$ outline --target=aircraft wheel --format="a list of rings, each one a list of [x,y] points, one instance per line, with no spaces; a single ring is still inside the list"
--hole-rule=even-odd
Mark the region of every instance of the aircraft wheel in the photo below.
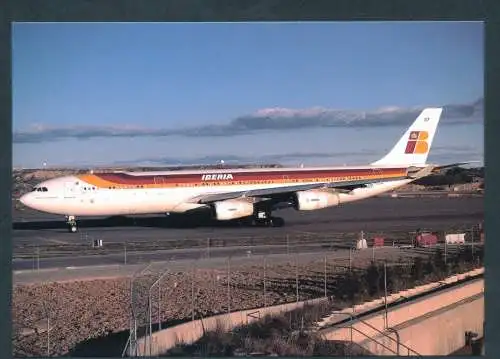
[[[265,219],[266,220],[260,219],[253,219],[251,222],[251,226],[258,227],[269,226],[269,220]]]
[[[285,225],[285,222],[283,218],[277,217],[271,217],[269,221],[269,226],[274,227],[281,227]]]
[[[79,230],[78,229],[76,225],[69,225],[68,227],[68,231],[71,233],[75,233]]]

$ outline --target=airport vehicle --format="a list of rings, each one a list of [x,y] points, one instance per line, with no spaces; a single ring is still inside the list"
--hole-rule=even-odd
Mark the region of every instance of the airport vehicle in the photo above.
[[[69,232],[78,232],[76,217],[85,216],[115,216],[149,214],[189,213],[193,211],[206,210],[214,219],[222,221],[239,219],[246,220],[255,225],[284,226],[284,219],[270,215],[273,211],[286,207],[307,211],[320,209],[360,200],[387,192],[425,176],[436,170],[460,164],[437,167],[426,163],[429,152],[442,112],[442,108],[425,108],[387,155],[377,161],[365,166],[250,169],[231,169],[147,172],[123,172],[91,173],[50,179],[35,186],[32,191],[22,196],[19,200],[25,205],[39,211],[66,216]]]

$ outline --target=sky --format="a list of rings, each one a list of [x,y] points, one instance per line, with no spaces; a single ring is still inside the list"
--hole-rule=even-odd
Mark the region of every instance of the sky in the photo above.
[[[425,106],[446,106],[429,161],[483,160],[483,24],[479,22],[297,22],[286,23],[15,23],[12,30],[13,138],[13,166],[21,167],[60,166],[134,164],[159,165],[213,163],[219,160],[230,162],[268,162],[288,164],[325,165],[366,163],[377,159],[390,149]]]

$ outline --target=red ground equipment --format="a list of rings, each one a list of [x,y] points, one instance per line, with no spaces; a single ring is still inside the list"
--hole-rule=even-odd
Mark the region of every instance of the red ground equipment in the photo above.
[[[436,245],[438,241],[438,236],[432,233],[422,233],[416,236],[417,244],[419,246],[427,246]]]
[[[383,247],[385,241],[383,237],[374,237],[373,240],[373,246],[376,247]]]

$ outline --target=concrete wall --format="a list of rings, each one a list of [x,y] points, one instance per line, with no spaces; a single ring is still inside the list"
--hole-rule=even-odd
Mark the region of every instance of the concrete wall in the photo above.
[[[484,295],[479,295],[452,306],[409,322],[399,325],[394,328],[399,335],[401,343],[417,352],[421,355],[448,355],[465,346],[465,331],[471,331],[475,332],[482,336],[483,334],[484,312]],[[376,355],[389,355],[388,350],[377,344],[372,340],[365,340],[361,345],[365,347],[371,352]],[[394,342],[384,336],[380,335],[373,338],[389,347],[394,347]],[[400,348],[400,355],[407,355],[407,349],[402,346]],[[396,338],[396,334],[391,334],[391,337]]]
[[[204,331],[213,331],[220,325],[226,330],[230,330],[236,327],[250,323],[269,314],[274,315],[290,311],[308,304],[315,304],[326,300],[323,298],[291,303],[261,308],[239,311],[226,314],[217,315],[200,320],[191,321],[153,333],[152,338],[151,352],[150,354],[149,338],[143,337],[137,340],[137,356],[148,355],[155,356],[172,348],[180,342],[190,344],[200,339],[203,335]]]
[[[313,300],[234,312],[229,314],[222,314],[203,319],[185,323],[153,333],[152,337],[151,354],[149,350],[149,338],[143,337],[137,340],[138,355],[156,355],[172,348],[180,342],[193,343],[202,337],[204,328],[206,332],[213,330],[219,325],[228,330],[246,324],[270,314],[275,315],[283,312],[287,312],[301,307],[307,303],[313,304],[326,300],[323,298]],[[453,295],[449,295],[444,299],[445,293],[441,293],[440,299],[432,301],[428,298],[427,304],[419,307],[415,306],[416,300],[413,307],[405,310],[406,304],[392,310],[389,319],[389,325],[393,326],[415,318],[431,311],[453,303],[468,296],[466,290],[458,291],[455,287]],[[398,300],[403,296],[407,298],[438,287],[445,283],[452,283],[470,276],[474,276],[484,272],[484,267],[470,272],[450,277],[438,283],[432,283],[394,294],[387,298],[389,303]],[[319,328],[337,321],[344,320],[351,313],[358,315],[381,305],[385,302],[381,298],[358,305],[351,308],[347,308],[338,313],[334,313],[318,324]],[[350,339],[350,330],[339,328],[337,334],[329,334],[332,339],[339,337],[341,341]],[[374,322],[376,327],[382,330],[384,326],[384,320],[382,316]],[[372,336],[376,335],[378,331],[368,330],[365,325],[363,332]],[[366,338],[361,335],[353,333],[359,342]],[[484,285],[476,284],[475,289],[484,288]],[[428,306],[432,303],[433,307]]]
[[[399,335],[401,345],[400,352],[403,356],[408,354],[408,347],[422,355],[446,355],[464,346],[465,331],[474,331],[482,335],[484,318],[484,279],[480,279],[455,287],[389,309],[387,317],[388,327],[392,327]],[[352,340],[363,346],[374,354],[383,355],[390,355],[397,352],[397,340],[390,340],[388,336],[396,339],[396,333],[385,331],[385,310],[361,319],[363,321],[353,321],[351,330],[350,323],[345,324],[341,327],[323,329],[322,334],[328,340]],[[379,341],[379,345],[373,340]]]
[[[387,303],[390,304],[395,302],[404,298],[409,298],[420,295],[440,287],[445,284],[452,284],[470,277],[474,277],[484,273],[484,268],[479,268],[472,271],[448,277],[442,281],[426,284],[392,294],[387,297]],[[383,306],[385,302],[385,298],[381,298],[375,299],[355,306],[346,308],[338,312],[333,313],[329,316],[324,318],[318,323],[318,327],[321,328],[329,326],[345,319],[350,315],[353,314],[359,315],[363,313],[374,309]]]

